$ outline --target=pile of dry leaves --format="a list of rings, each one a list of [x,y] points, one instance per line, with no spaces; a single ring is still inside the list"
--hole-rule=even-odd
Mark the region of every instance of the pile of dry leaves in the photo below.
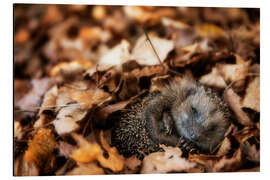
[[[15,29],[14,46],[14,175],[65,175],[152,173],[187,172],[220,172],[259,171],[260,167],[260,32],[259,9],[221,8],[154,7],[118,6],[54,5],[27,5],[16,4],[14,8]],[[116,119],[109,117],[113,113],[123,109],[141,94],[159,89],[167,80],[180,78],[180,76],[187,76],[198,81],[206,86],[211,87],[223,95],[233,113],[233,122],[217,153],[213,155],[199,154],[191,154],[183,158],[181,148],[162,146],[165,152],[157,152],[146,155],[142,161],[133,156],[125,159],[114,147],[110,146],[111,125]],[[155,52],[151,46],[144,33],[143,28],[147,31]]]

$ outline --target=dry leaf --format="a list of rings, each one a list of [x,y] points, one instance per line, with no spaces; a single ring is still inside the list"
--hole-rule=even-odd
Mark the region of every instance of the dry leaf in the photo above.
[[[253,81],[250,82],[246,90],[246,94],[243,100],[242,105],[244,107],[250,108],[258,112],[260,112],[260,77],[256,77]]]
[[[43,18],[43,22],[46,23],[52,24],[62,21],[63,19],[62,13],[61,13],[56,5],[49,5],[48,4],[47,9]]]
[[[108,15],[106,19],[102,21],[103,23],[104,28],[109,30],[113,32],[114,33],[119,34],[123,34],[127,32],[129,22],[128,19],[126,19],[124,14],[122,12],[116,11],[113,13],[109,16]]]
[[[204,171],[205,172],[211,172],[213,168],[213,167],[221,158],[221,157],[217,155],[213,155],[209,154],[211,155],[199,154],[189,154],[189,160],[192,162],[194,162],[202,166],[202,168]]]
[[[98,65],[103,68],[107,68],[113,66],[114,66],[118,69],[120,68],[122,64],[126,62],[130,59],[130,55],[129,51],[130,45],[128,41],[124,40],[122,40],[120,44],[117,45],[108,51],[108,52],[101,56],[100,60]]]
[[[21,122],[15,121],[14,124],[14,138],[21,139],[22,135],[22,127],[20,123]]]
[[[92,161],[97,159],[97,158],[102,152],[102,151],[100,147],[97,143],[91,143],[86,140],[81,136],[76,134],[72,134],[74,138],[74,139],[78,141],[80,147],[78,149],[74,150],[70,156],[72,158],[77,162],[80,163],[88,163],[92,162]]]
[[[208,53],[212,51],[212,47],[210,47],[207,39],[205,39],[199,42],[196,42],[193,44],[188,45],[181,48],[180,52],[181,52],[180,56],[177,57],[172,63],[174,66],[179,67],[183,67],[189,64],[197,62],[204,58],[208,57]]]
[[[168,66],[164,65],[165,68],[162,68],[164,67],[160,65],[157,65],[153,66],[147,66],[141,69],[138,68],[131,71],[130,74],[131,74],[138,78],[146,76],[149,77],[154,75],[156,76],[160,75],[164,75],[166,74],[168,70]]]
[[[110,147],[104,138],[103,133],[103,131],[101,131],[100,136],[101,143],[104,148],[108,153],[108,158],[105,158],[103,154],[101,154],[98,156],[98,160],[102,166],[110,169],[115,172],[117,172],[123,170],[124,166],[124,157],[118,153],[116,147]]]
[[[96,5],[95,7],[94,5],[92,12],[92,16],[97,20],[103,20],[101,19],[105,18],[106,14],[106,8],[107,7],[103,6]]]
[[[259,136],[260,134],[260,133],[259,129],[258,129],[254,127],[244,127],[242,130],[235,132],[232,134],[238,141],[239,143],[243,143],[244,142],[251,137],[255,136]]]
[[[131,101],[129,100],[125,100],[127,101],[121,101],[115,104],[109,105],[99,110],[96,115],[98,116],[100,120],[104,120],[112,113],[116,111],[121,110]]]
[[[155,65],[160,64],[160,63],[153,49],[147,40],[145,35],[142,35],[136,42],[136,43],[132,51],[131,58],[132,59],[136,60],[139,64],[148,65]],[[161,61],[163,62],[167,56],[170,51],[174,48],[174,44],[172,40],[168,40],[163,38],[159,38],[159,37],[151,33],[148,34],[149,38],[153,45]]]
[[[54,106],[56,105],[56,101],[58,93],[58,89],[56,85],[52,87],[52,88],[48,90],[44,96],[42,104],[40,110],[38,114],[41,115],[43,111],[48,110],[53,110]]]
[[[56,101],[58,93],[58,89],[56,85],[49,89],[44,96],[43,101],[38,114],[39,115],[39,119],[35,121],[34,127],[36,128],[40,127],[49,122],[48,120],[47,122],[47,116],[43,112],[48,110],[53,111],[56,104]]]
[[[79,37],[91,45],[96,43],[100,40],[102,42],[107,42],[111,37],[112,36],[110,32],[105,30],[103,30],[99,27],[98,26],[90,27],[86,27],[88,26],[80,28]]]
[[[63,157],[69,158],[72,153],[75,149],[75,146],[72,145],[67,143],[64,141],[60,141],[59,146],[59,155],[61,156],[65,156]]]
[[[41,79],[34,79],[31,81],[33,88],[32,86],[32,90],[27,93],[24,97],[20,99],[16,105],[22,110],[35,111],[40,104],[41,98],[47,90],[51,85],[51,80],[48,78],[45,78]]]
[[[30,35],[28,30],[24,29],[20,29],[15,35],[14,40],[15,44],[21,44],[27,41],[28,40]]]
[[[103,132],[101,132],[100,135],[101,144],[107,152],[107,156],[105,159],[104,154],[104,152],[101,148],[96,142],[92,143],[89,142],[80,136],[76,134],[73,134],[73,136],[78,142],[79,140],[80,147],[71,154],[71,157],[79,163],[89,163],[95,160],[97,160],[103,167],[108,168],[115,172],[121,171],[124,167],[124,157],[118,154],[118,150],[114,147],[110,147],[107,143],[103,136]]]
[[[31,88],[31,85],[29,80],[14,79],[14,103],[15,107],[17,103]]]
[[[226,81],[229,82],[234,82],[236,81],[245,79],[245,78],[247,75],[248,71],[248,67],[244,65],[240,64],[235,64],[231,65],[227,64],[220,64],[217,66],[219,70],[223,76]]]
[[[69,133],[78,129],[79,127],[79,125],[75,122],[77,122],[83,119],[87,113],[88,112],[83,110],[77,105],[75,106],[70,104],[69,106],[65,107],[62,108],[57,115],[56,119],[53,122],[53,124],[57,133],[60,135],[67,133]]]
[[[152,25],[156,24],[160,22],[161,17],[170,17],[174,16],[174,12],[170,9],[168,8],[156,9],[156,10],[151,8],[149,9],[146,8],[141,6],[124,6],[123,8],[126,15],[131,18],[135,21],[142,24],[147,23]]]
[[[225,98],[227,102],[228,103],[232,110],[235,114],[239,123],[245,125],[250,125],[254,124],[252,122],[246,113],[242,110],[241,101],[240,97],[230,88],[226,90],[225,94]]]
[[[166,151],[164,152],[158,152],[152,153],[148,155],[143,159],[143,163],[141,173],[161,173],[176,172],[187,171],[192,168],[197,164],[188,161],[185,159],[181,157],[182,153],[182,152],[179,148],[175,147],[167,147],[163,145],[162,144],[162,148]]]
[[[39,174],[39,170],[35,164],[26,162],[24,156],[22,155],[17,158],[16,159],[14,163],[14,175],[17,176],[38,176]]]
[[[190,26],[178,20],[178,21],[165,17],[162,17],[161,20],[163,25],[166,26],[170,26],[175,28],[184,29],[190,28]]]
[[[261,162],[260,161],[260,151],[258,150],[257,149],[255,144],[251,145],[246,141],[247,142],[242,143],[240,147],[242,150],[242,152],[245,158],[250,161],[257,163]]]
[[[231,148],[231,142],[230,141],[226,136],[222,143],[217,153],[218,156],[223,156],[227,154]]]
[[[244,80],[246,77],[247,76],[250,63],[250,61],[244,61],[241,57],[236,54],[235,56],[236,58],[236,64],[218,64],[217,67],[220,73],[224,78],[225,81],[228,82],[234,82],[242,80]]]
[[[220,172],[233,171],[239,167],[240,167],[242,162],[241,160],[241,156],[242,154],[240,149],[238,149],[231,158],[226,158],[225,156],[215,164],[213,168],[213,172]]]
[[[67,175],[99,175],[104,174],[104,170],[97,165],[97,164],[93,162],[91,163],[85,164],[81,164],[77,167],[68,172]]]
[[[201,77],[199,81],[200,83],[208,86],[220,88],[224,88],[226,87],[226,83],[223,78],[219,73],[216,67],[214,67],[210,73],[205,75]]]
[[[86,69],[91,67],[92,65],[91,61],[83,61],[82,59],[78,59],[70,62],[61,62],[52,68],[50,72],[50,76],[53,77],[57,76],[59,73],[70,74],[76,74],[82,72]]]
[[[29,163],[33,163],[34,164],[38,167],[40,171],[44,173],[48,173],[52,171],[55,165],[55,157],[53,153],[54,151],[57,147],[58,146],[53,134],[51,130],[49,129],[41,128],[35,135],[33,139],[28,142],[28,148],[24,155],[25,160]]]
[[[134,155],[130,157],[125,160],[125,166],[131,170],[135,171],[139,169],[139,165],[140,167],[142,163],[142,161],[138,159],[135,155]]]
[[[63,88],[58,89],[58,95],[56,101],[56,105],[55,112],[56,112],[60,111],[63,107],[68,106],[74,106],[74,100],[71,99],[68,93],[70,91],[66,90],[70,88],[61,87]],[[79,107],[79,104],[75,105]]]
[[[197,30],[200,35],[206,38],[216,38],[224,36],[226,36],[225,32],[219,27],[213,24],[206,24],[201,26],[197,29]]]
[[[92,106],[96,104],[96,105],[108,99],[109,98],[109,94],[98,88],[93,88],[95,89],[83,90],[71,91],[69,94],[71,98],[72,99],[76,101],[81,104],[82,111],[83,110],[91,109]]]

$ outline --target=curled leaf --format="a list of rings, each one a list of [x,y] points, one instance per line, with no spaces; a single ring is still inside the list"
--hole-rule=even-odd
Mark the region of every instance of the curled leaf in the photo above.
[[[246,90],[246,94],[243,100],[242,105],[244,107],[250,108],[258,112],[260,112],[260,79],[261,78],[257,77],[252,81],[250,82]]]
[[[147,40],[145,35],[142,35],[136,42],[136,43],[132,51],[131,58],[132,59],[136,60],[139,64],[150,65],[155,65],[160,64],[156,54],[155,53],[153,49]],[[161,61],[164,61],[170,51],[174,48],[174,44],[172,40],[168,40],[163,38],[159,38],[159,37],[153,34],[149,33],[149,38],[153,45]]]
[[[159,173],[178,172],[187,171],[194,167],[195,167],[196,164],[185,159],[181,157],[182,153],[182,152],[179,148],[175,147],[167,147],[162,145],[162,148],[166,151],[164,152],[158,152],[152,153],[148,155],[144,158],[141,173]]]
[[[35,135],[33,139],[28,142],[28,148],[24,156],[26,162],[35,164],[39,169],[41,171],[44,173],[49,173],[54,168],[55,164],[55,157],[53,153],[54,149],[58,147],[57,143],[51,130],[49,129],[41,128]]]
[[[79,105],[73,106],[75,105],[69,105],[71,106],[64,107],[61,109],[57,115],[56,119],[53,122],[53,123],[58,134],[63,135],[61,134],[69,133],[78,129],[79,127],[79,125],[75,122],[77,122],[83,119],[87,113],[87,112],[81,109],[80,109]]]

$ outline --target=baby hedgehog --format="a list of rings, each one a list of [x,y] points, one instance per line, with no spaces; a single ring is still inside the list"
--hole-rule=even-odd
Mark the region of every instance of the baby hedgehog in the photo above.
[[[122,113],[119,120],[113,125],[112,134],[112,145],[116,146],[120,153],[127,157],[128,157],[134,154],[141,158],[143,154],[148,154],[152,152],[161,151],[159,144],[164,144],[170,146],[181,146],[183,139],[193,145],[202,152],[211,153],[215,151],[220,143],[224,139],[224,135],[230,124],[229,117],[229,110],[225,102],[214,92],[209,88],[207,88],[193,81],[184,78],[179,82],[173,81],[160,92],[153,92],[131,104],[127,107],[128,111]]]

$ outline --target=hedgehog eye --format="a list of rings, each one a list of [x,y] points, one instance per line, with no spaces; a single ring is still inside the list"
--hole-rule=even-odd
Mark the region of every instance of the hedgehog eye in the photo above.
[[[196,89],[192,88],[194,87],[189,87],[191,88],[186,89],[184,93],[184,98],[186,99],[190,96],[195,94],[196,93]]]
[[[191,107],[191,113],[195,115],[199,113],[198,112],[197,109],[192,106]]]

